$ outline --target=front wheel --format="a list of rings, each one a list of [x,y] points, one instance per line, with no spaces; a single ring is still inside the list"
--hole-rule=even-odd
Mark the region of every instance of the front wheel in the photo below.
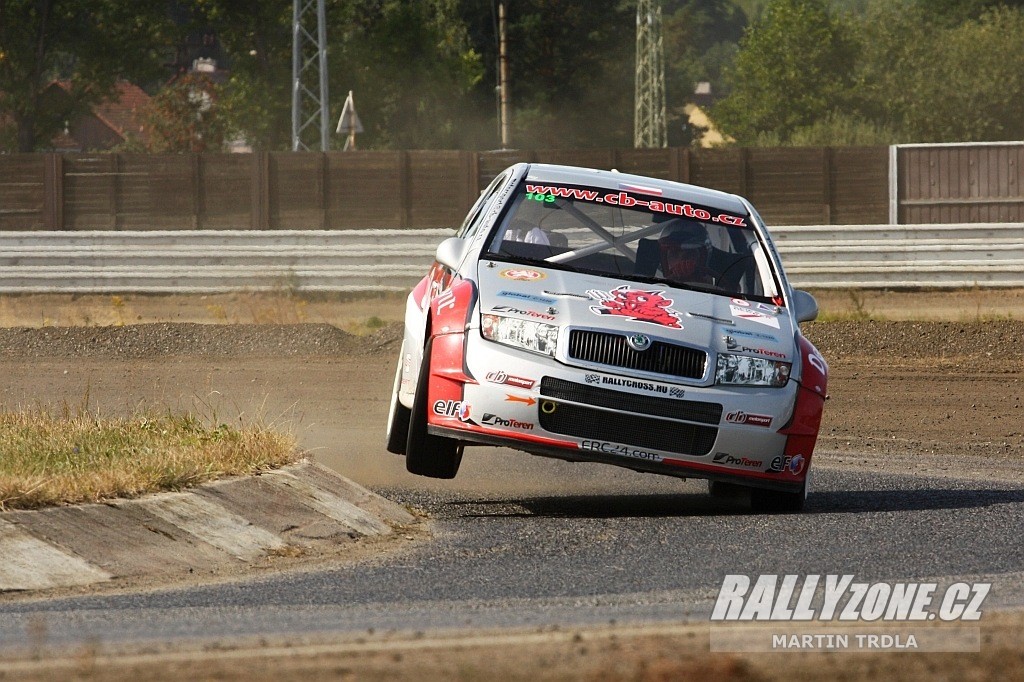
[[[808,472],[800,490],[795,492],[784,492],[753,488],[751,492],[751,507],[754,512],[775,513],[792,513],[801,512],[804,508],[810,484],[810,473]]]
[[[432,339],[426,344],[418,378],[413,404],[409,418],[408,437],[405,448],[407,470],[411,473],[432,478],[451,479],[456,476],[462,459],[463,448],[456,439],[429,434],[427,428],[427,417],[429,406],[428,390],[429,389]]]
[[[403,341],[399,356],[392,394],[386,434],[386,448],[389,452],[400,455],[404,455],[406,451],[410,419],[410,410],[401,403],[398,396],[402,378],[405,353],[405,345]]]

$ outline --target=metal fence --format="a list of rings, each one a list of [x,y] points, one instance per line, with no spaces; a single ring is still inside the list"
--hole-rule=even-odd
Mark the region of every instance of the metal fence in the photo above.
[[[245,290],[315,292],[397,291],[410,289],[425,273],[432,261],[436,245],[453,231],[446,229],[425,230],[265,231],[0,232],[0,293],[60,292],[76,293],[207,293]],[[774,227],[772,231],[788,274],[795,286],[807,288],[917,288],[1024,287],[1024,224],[963,224],[959,225],[883,225]]]

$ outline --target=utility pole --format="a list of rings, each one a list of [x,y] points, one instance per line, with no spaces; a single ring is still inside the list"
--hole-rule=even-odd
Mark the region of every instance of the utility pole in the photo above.
[[[634,144],[635,148],[667,147],[666,106],[661,11],[660,0],[638,0],[637,6]]]
[[[508,62],[506,28],[505,0],[498,0],[499,59],[499,68],[498,79],[500,134],[502,149],[508,149],[510,144],[509,123],[508,68]]]
[[[315,134],[319,130],[319,151],[329,150],[329,123],[328,78],[325,9],[325,0],[293,0],[293,43],[292,136],[292,151],[310,151],[316,148]]]

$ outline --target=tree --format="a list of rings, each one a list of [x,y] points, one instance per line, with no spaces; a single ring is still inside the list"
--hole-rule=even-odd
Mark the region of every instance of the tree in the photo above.
[[[193,24],[206,26],[214,31],[229,56],[230,76],[224,87],[219,89],[218,106],[223,117],[234,128],[242,132],[247,141],[256,149],[285,149],[290,147],[291,128],[292,2],[252,2],[248,0],[195,0],[192,6],[194,13]]]
[[[1024,103],[1024,10],[1002,7],[985,10],[976,18],[949,25],[946,17],[929,16],[924,8],[896,11],[879,3],[865,19],[862,29],[863,48],[858,79],[859,104],[865,117],[899,131],[903,141],[923,142],[1019,139],[1024,133],[1024,122],[1019,115]]]
[[[218,106],[219,87],[203,73],[189,73],[175,79],[152,98],[142,115],[148,134],[147,152],[168,153],[220,151],[225,141],[227,126]]]
[[[743,144],[752,144],[760,134],[771,133],[784,142],[797,128],[811,124],[843,106],[852,81],[851,65],[855,62],[856,46],[843,22],[830,14],[826,0],[771,0],[760,18],[749,28],[741,41],[734,65],[725,75],[731,92],[713,108],[713,117],[724,132]]]
[[[5,0],[0,3],[0,110],[9,116],[18,151],[28,152],[44,147],[69,119],[111,96],[118,78],[146,83],[159,75],[166,52],[173,43],[173,30],[166,3],[138,3],[119,0]],[[70,97],[62,99],[64,105],[58,106],[42,97],[44,91],[55,78],[68,80]]]
[[[456,0],[423,0],[416,2],[401,0],[355,0],[333,7],[328,17],[331,48],[329,54],[332,96],[339,103],[334,110],[340,113],[341,103],[349,90],[354,91],[362,123],[366,129],[361,145],[391,148],[456,148],[463,145],[466,125],[466,103],[470,91],[482,78],[483,68],[479,54],[470,43],[467,29],[460,16]]]

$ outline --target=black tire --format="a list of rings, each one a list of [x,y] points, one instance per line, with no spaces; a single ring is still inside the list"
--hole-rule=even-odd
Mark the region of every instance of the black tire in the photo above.
[[[401,382],[405,353],[405,347],[403,343],[399,357],[393,389],[386,435],[386,448],[389,452],[400,455],[404,455],[406,451],[411,410],[400,402],[398,398],[399,389]]]
[[[418,378],[416,390],[408,426],[408,437],[405,449],[407,470],[411,473],[432,478],[451,479],[456,476],[462,459],[463,448],[457,440],[429,434],[427,430],[428,390],[430,376],[431,339],[426,344]]]
[[[785,492],[755,488],[750,491],[751,510],[759,513],[797,513],[803,510],[806,498],[807,487],[806,480],[803,489],[797,492]]]
[[[734,500],[738,498],[742,498],[747,494],[747,489],[743,486],[733,483],[720,481],[708,480],[708,491],[711,497],[718,499],[729,500]]]

